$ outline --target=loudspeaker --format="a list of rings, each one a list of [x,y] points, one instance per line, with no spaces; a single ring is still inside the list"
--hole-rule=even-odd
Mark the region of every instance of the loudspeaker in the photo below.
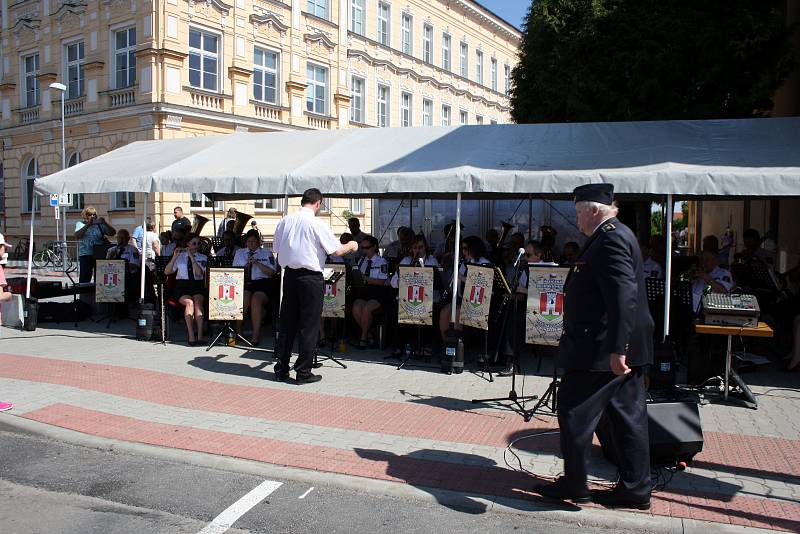
[[[648,403],[647,407],[651,465],[673,465],[679,462],[689,463],[696,454],[703,450],[703,437],[698,405],[691,402],[669,402],[667,403]],[[618,466],[617,455],[618,448],[615,444],[613,430],[605,413],[601,418],[596,430],[596,434],[600,442],[603,454],[607,460],[613,464]]]

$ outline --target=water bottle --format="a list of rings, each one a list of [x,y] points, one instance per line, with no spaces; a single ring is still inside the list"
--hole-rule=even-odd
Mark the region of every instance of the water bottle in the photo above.
[[[406,343],[404,351],[404,354],[405,360],[409,360],[411,357],[412,351],[412,347],[410,343]]]

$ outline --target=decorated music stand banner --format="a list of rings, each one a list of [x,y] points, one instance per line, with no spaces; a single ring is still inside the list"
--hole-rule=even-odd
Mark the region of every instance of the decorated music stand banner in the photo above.
[[[209,307],[208,316],[209,320],[226,321],[243,320],[243,297],[245,282],[244,268],[209,268]]]
[[[126,262],[123,260],[96,260],[96,273],[95,277],[96,293],[96,303],[118,303],[125,302],[125,266]]]
[[[489,328],[488,320],[490,309],[492,291],[494,283],[494,271],[492,267],[484,267],[476,265],[468,265],[466,279],[465,288],[461,305],[460,321],[462,325],[484,330]]]
[[[322,317],[331,318],[345,318],[346,288],[346,268],[345,264],[326,264],[326,275],[329,268],[331,271],[331,276],[324,282],[323,291],[323,302]],[[328,281],[335,273],[342,273],[336,282],[329,283]]]
[[[408,266],[399,266],[398,271],[398,293],[399,297],[398,322],[402,324],[421,325],[433,326],[433,300],[434,278],[434,268],[430,267]]]
[[[530,344],[550,346],[557,346],[562,335],[563,321],[564,285],[570,268],[553,266],[536,266],[532,264],[529,269],[529,277],[528,294],[526,310],[526,343]]]

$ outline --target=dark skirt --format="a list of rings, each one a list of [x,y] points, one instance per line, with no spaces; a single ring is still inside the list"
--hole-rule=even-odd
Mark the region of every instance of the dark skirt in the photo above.
[[[206,292],[203,280],[179,280],[176,280],[175,294],[179,298],[183,296],[205,295]]]
[[[260,292],[264,293],[265,295],[269,296],[271,292],[272,285],[271,279],[261,279],[257,280],[251,281],[245,285],[245,290],[251,293]]]

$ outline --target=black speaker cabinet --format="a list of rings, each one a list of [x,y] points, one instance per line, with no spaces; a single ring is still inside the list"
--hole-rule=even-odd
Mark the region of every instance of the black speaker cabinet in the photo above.
[[[702,451],[703,445],[703,437],[698,404],[691,402],[670,402],[666,403],[651,403],[647,405],[648,416],[651,465],[673,465],[680,461],[689,463],[696,454]],[[618,465],[617,458],[617,448],[614,442],[613,432],[605,415],[603,415],[597,428],[596,433],[600,442],[604,456],[613,464]]]

